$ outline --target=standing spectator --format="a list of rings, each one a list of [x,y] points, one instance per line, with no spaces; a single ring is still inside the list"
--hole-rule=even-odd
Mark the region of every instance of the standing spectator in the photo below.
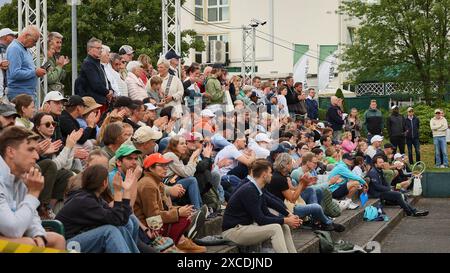
[[[33,98],[37,103],[37,94],[36,90],[38,77],[42,77],[48,72],[42,68],[36,68],[34,63],[32,54],[26,49],[34,47],[39,39],[40,35],[39,29],[34,25],[29,25],[23,29],[18,38],[11,43],[7,50],[6,55],[7,60],[11,60],[7,73],[7,85],[8,87],[7,96],[10,101],[19,94],[27,94],[33,97]]]
[[[406,133],[405,120],[403,116],[399,113],[399,108],[395,104],[392,108],[392,112],[391,116],[387,118],[387,129],[390,140],[390,141],[394,146],[394,154],[397,152],[397,146],[401,154],[404,154],[405,150],[405,137]]]
[[[18,127],[12,127],[3,131],[0,135],[0,219],[0,240],[4,240],[41,247],[48,247],[65,250],[65,240],[62,236],[52,232],[46,232],[42,226],[37,211],[39,204],[38,198],[44,186],[44,179],[40,172],[35,166],[38,155],[36,151],[37,141],[38,136],[29,131],[24,128]]]
[[[363,120],[363,125],[367,132],[367,138],[369,144],[371,140],[371,138],[375,135],[382,135],[383,127],[383,118],[382,113],[381,111],[377,109],[377,101],[373,99],[370,104],[370,108],[364,113]]]
[[[161,106],[160,101],[161,103],[160,91],[162,83],[162,79],[159,76],[155,75],[156,76],[152,76],[146,86],[147,95],[149,99],[149,102],[155,106]]]
[[[133,60],[134,54],[134,50],[131,46],[127,45],[122,45],[119,50],[119,54],[121,55],[122,59],[124,62],[125,66],[131,61]]]
[[[158,63],[158,67],[159,77],[161,77],[163,81],[161,87],[161,92],[163,96],[161,101],[165,104],[160,106],[162,107],[174,106],[175,113],[180,114],[182,113],[182,109],[181,105],[184,92],[183,85],[181,81],[178,77],[174,76],[169,73],[170,65],[169,61],[164,59],[160,59]]]
[[[249,181],[238,188],[231,198],[224,213],[222,228],[224,238],[228,239],[239,245],[254,245],[270,239],[275,253],[297,253],[291,235],[290,227],[295,228],[299,227],[302,222],[298,217],[291,214],[282,206],[278,200],[268,194],[263,188],[270,183],[272,176],[272,165],[266,160],[262,159],[258,159],[250,166],[250,174],[246,177]],[[269,211],[269,207],[275,210],[280,214],[274,214]]]
[[[8,28],[4,28],[0,30],[0,103],[4,98],[6,94],[5,90],[7,86],[7,83],[6,72],[9,66],[9,62],[6,58],[6,51],[8,47],[17,36],[17,32],[15,32]]]
[[[262,90],[261,89],[261,78],[257,76],[254,76],[252,80],[252,92],[254,92],[256,93],[258,98],[258,102],[265,103],[265,99],[264,98],[265,96]]]
[[[406,138],[406,142],[408,150],[408,154],[409,164],[413,164],[414,160],[413,159],[412,147],[414,146],[416,158],[416,162],[420,161],[420,148],[419,135],[420,121],[414,114],[414,110],[411,106],[407,110],[407,116],[405,119]]]
[[[142,64],[143,72],[140,77],[144,83],[145,84],[147,84],[148,80],[155,74],[155,70],[153,68],[153,64],[152,66],[151,60],[149,56],[145,54],[141,54],[138,58],[138,62],[139,62]]]
[[[48,91],[58,91],[64,93],[64,86],[62,82],[66,76],[66,72],[64,69],[65,66],[70,63],[69,58],[61,55],[62,41],[63,37],[60,33],[56,32],[51,32],[48,36],[48,52],[47,56],[50,63],[50,67],[48,70],[47,77]]]
[[[127,85],[125,81],[126,77],[122,78],[121,71],[121,70],[124,66],[122,59],[119,54],[115,53],[112,53],[110,61],[110,65],[106,66],[105,69],[108,79],[113,78],[112,88],[116,91],[116,96],[124,96],[128,97],[128,92]],[[114,81],[117,86],[115,87],[114,85]],[[117,88],[117,90],[115,89],[114,88]]]
[[[300,92],[298,97],[299,101],[298,114],[305,116],[307,113],[306,93],[301,91],[298,92]],[[299,84],[296,89],[296,90],[299,89],[299,85],[300,86]]]
[[[335,141],[339,141],[341,137],[343,127],[344,123],[342,112],[339,101],[340,101],[338,97],[332,95],[331,100],[331,104],[327,112],[326,116],[326,120],[331,124],[331,128],[333,129],[333,140]]]
[[[242,88],[242,77],[238,75],[232,77],[229,92],[230,90],[230,95],[232,99],[233,103],[235,101],[237,96]]]
[[[319,116],[319,112],[318,103],[316,99],[315,101],[315,89],[313,88],[308,88],[309,94],[306,100],[307,108],[307,116],[309,119],[318,120]]]
[[[17,113],[21,116],[16,118],[15,125],[24,127],[29,130],[32,130],[34,125],[32,121],[30,120],[33,118],[35,110],[35,105],[32,97],[28,95],[24,94],[21,94],[14,98],[13,102],[15,106]]]
[[[117,96],[119,89],[117,80],[112,73],[113,69],[110,62],[110,47],[106,45],[102,45],[102,50],[100,58],[100,63],[104,70],[106,74],[106,76],[110,84],[111,89],[114,91],[114,96]]]
[[[200,66],[194,63],[188,67],[187,71],[188,77],[183,84],[184,90],[184,97],[187,101],[188,106],[191,110],[195,108],[202,109],[204,100],[202,100],[202,94],[199,87],[196,83],[199,81],[200,73]],[[205,94],[207,93],[202,93]]]
[[[435,109],[435,117],[430,120],[430,125],[432,132],[435,151],[435,161],[436,167],[441,168],[447,168],[449,167],[447,150],[446,135],[448,127],[448,124],[443,112],[441,109]]]
[[[89,96],[94,98],[98,104],[102,104],[101,113],[105,112],[108,108],[109,104],[111,101],[114,93],[107,78],[106,72],[100,63],[100,59],[102,50],[102,41],[96,38],[91,38],[87,44],[87,51],[88,55],[81,66],[80,74],[75,83],[75,93],[80,96]]]
[[[352,108],[350,113],[345,119],[344,130],[347,131],[351,132],[352,137],[352,141],[357,142],[358,142],[358,140],[361,135],[360,130],[361,132],[361,123],[359,117],[358,111],[356,108]]]
[[[127,75],[126,81],[129,97],[133,100],[139,100],[143,101],[144,99],[148,97],[147,92],[145,88],[145,85],[140,76],[144,71],[140,62],[136,61],[132,61],[127,64],[128,77]]]
[[[219,79],[221,78],[222,74],[222,65],[218,64],[214,64],[211,73],[211,75],[207,77],[205,87],[205,92],[209,95],[209,99],[207,103],[208,106],[215,105],[222,105],[224,102],[225,94],[222,88],[222,86]]]
[[[287,104],[288,90],[286,86],[281,86],[278,91],[279,93],[279,95],[277,95],[278,104],[281,108],[279,111],[280,115],[283,116],[289,116],[289,113],[291,108],[288,107],[291,107]]]
[[[167,52],[165,56],[165,59],[169,61],[170,65],[170,67],[168,73],[173,76],[178,77],[179,77],[178,68],[181,56],[178,55],[175,51],[171,50]]]
[[[286,79],[287,94],[286,98],[289,111],[289,115],[290,114],[292,118],[294,115],[298,113],[298,102],[299,102],[298,98],[298,94],[294,87],[294,82],[293,78],[289,76]],[[279,88],[283,85],[277,86]],[[300,88],[299,86],[298,89]]]

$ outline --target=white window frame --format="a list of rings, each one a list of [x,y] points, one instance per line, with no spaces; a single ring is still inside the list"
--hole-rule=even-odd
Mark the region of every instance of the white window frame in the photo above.
[[[207,21],[210,22],[220,23],[223,22],[229,22],[230,18],[230,0],[227,0],[227,4],[222,4],[222,1],[225,1],[223,0],[216,0],[218,4],[209,6],[209,0],[203,0],[207,3],[206,7]],[[212,9],[216,9],[217,13],[217,20],[214,21],[209,19],[209,10]],[[228,10],[228,18],[225,19],[221,18],[219,18],[220,10],[220,9],[224,9],[222,8],[227,8]],[[223,17],[223,11],[222,13],[222,17]]]
[[[195,21],[197,22],[201,22],[205,20],[205,8],[204,1],[206,0],[201,0],[201,5],[198,5],[196,0],[194,0],[194,14],[196,15],[195,17]],[[201,19],[197,17],[197,10],[199,7],[202,11],[202,17]]]

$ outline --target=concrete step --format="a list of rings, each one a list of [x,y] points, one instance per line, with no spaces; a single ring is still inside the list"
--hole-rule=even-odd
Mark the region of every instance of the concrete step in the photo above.
[[[385,206],[383,209],[388,217],[389,217],[389,221],[385,222],[384,221],[368,222],[363,221],[356,226],[349,232],[338,237],[337,239],[340,239],[351,242],[357,245],[364,247],[367,243],[371,241],[375,241],[381,244],[383,240],[393,229],[401,220],[405,215],[402,209],[397,206]],[[417,203],[420,198],[416,197],[411,199],[411,204],[413,205]]]
[[[370,240],[380,241],[396,226],[403,216],[403,211],[397,206],[395,207],[385,207],[384,209],[390,219],[389,222],[367,222],[363,221],[364,212],[364,208],[360,207],[355,210],[345,210],[334,222],[344,225],[346,229],[343,233],[331,232],[332,238],[335,240],[343,239],[358,245],[363,246]],[[292,237],[298,253],[319,253],[319,239],[312,230],[300,228],[292,231]],[[205,225],[199,234],[199,238],[204,236],[221,234],[222,217],[219,217],[205,222]],[[239,253],[239,247],[231,245],[220,245],[222,246],[207,247],[209,253]],[[379,199],[369,199],[366,206],[376,204]],[[418,199],[416,198],[410,202],[416,203]]]

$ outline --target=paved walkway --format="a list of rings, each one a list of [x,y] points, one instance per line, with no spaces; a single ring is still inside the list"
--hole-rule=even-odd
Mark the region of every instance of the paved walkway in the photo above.
[[[433,198],[423,199],[416,204],[416,208],[429,210],[430,214],[426,217],[419,218],[413,217],[405,217],[383,241],[381,251],[385,253],[450,253],[450,198],[445,199]]]

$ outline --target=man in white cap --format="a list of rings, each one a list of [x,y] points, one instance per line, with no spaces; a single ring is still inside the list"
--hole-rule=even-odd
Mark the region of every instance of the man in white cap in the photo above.
[[[435,109],[435,116],[430,121],[430,127],[432,131],[435,150],[435,163],[437,168],[449,168],[446,138],[447,129],[449,128],[448,123],[444,115],[444,112],[440,109]]]
[[[6,74],[6,70],[7,70],[9,66],[9,62],[6,58],[6,51],[9,45],[15,40],[17,36],[17,32],[15,32],[8,28],[4,28],[0,30],[0,67],[1,71],[0,76],[0,100],[4,97],[5,93],[5,89],[7,85]]]
[[[371,144],[368,148],[366,152],[366,154],[370,156],[370,158],[372,158],[379,152],[383,141],[383,137],[379,135],[374,135],[371,140]]]
[[[249,142],[248,147],[249,149],[254,151],[256,159],[261,158],[265,159],[270,156],[270,152],[269,148],[272,142],[272,141],[267,134],[263,133],[258,133],[255,137],[254,139],[250,138],[249,137]]]
[[[127,63],[133,60],[134,53],[134,49],[131,46],[127,45],[122,45],[119,50],[119,54],[121,55],[123,60]]]

